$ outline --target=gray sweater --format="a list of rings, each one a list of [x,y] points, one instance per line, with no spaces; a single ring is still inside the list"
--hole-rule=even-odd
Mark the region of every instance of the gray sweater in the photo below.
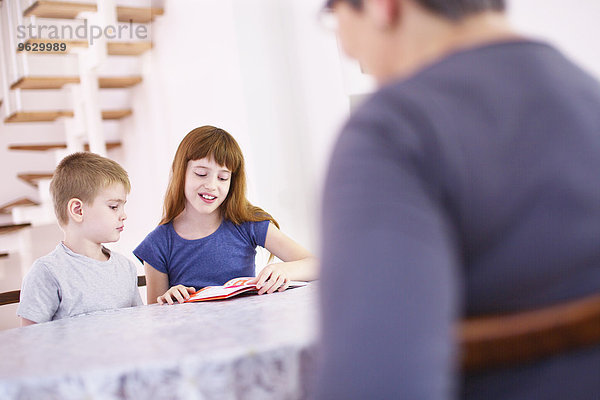
[[[539,363],[459,377],[451,327],[461,317],[534,308],[600,292],[600,84],[551,47],[538,42],[516,41],[489,45],[455,53],[407,78],[382,88],[353,114],[338,139],[328,172],[323,203],[322,358],[317,398],[322,399],[508,399],[600,399],[600,346],[547,359]]]

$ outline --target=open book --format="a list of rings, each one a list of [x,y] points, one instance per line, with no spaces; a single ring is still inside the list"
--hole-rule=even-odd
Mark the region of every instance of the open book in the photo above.
[[[243,293],[248,294],[257,294],[258,290],[255,283],[247,283],[255,278],[249,277],[233,278],[221,286],[208,286],[201,289],[190,296],[185,302],[191,302],[215,300],[220,300],[229,298]],[[308,284],[308,282],[298,281],[290,281],[288,288],[292,288],[304,286]]]

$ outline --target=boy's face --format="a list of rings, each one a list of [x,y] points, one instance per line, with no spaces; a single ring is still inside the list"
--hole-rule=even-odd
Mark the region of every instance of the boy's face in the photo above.
[[[116,242],[120,239],[120,234],[123,230],[124,226],[124,221],[127,217],[124,210],[127,197],[127,192],[122,184],[118,183],[106,187],[100,191],[91,204],[83,204],[83,210],[82,233],[89,240],[98,243]]]

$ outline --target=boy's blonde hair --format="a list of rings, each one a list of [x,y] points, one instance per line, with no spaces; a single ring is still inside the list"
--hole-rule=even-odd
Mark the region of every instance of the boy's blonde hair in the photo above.
[[[50,191],[53,199],[55,212],[60,224],[65,226],[68,222],[68,213],[67,206],[69,201],[75,197],[86,203],[91,204],[101,189],[116,183],[122,183],[128,194],[131,187],[127,172],[116,162],[91,152],[77,152],[65,157],[56,168],[50,186]]]

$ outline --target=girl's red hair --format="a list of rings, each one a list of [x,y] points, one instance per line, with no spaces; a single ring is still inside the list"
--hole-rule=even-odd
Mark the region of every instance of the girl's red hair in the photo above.
[[[163,214],[160,224],[168,224],[184,210],[186,201],[184,191],[186,170],[189,161],[205,158],[212,158],[215,162],[228,168],[231,172],[231,183],[228,195],[220,206],[223,217],[238,225],[248,221],[261,221],[268,220],[272,222],[279,228],[277,221],[269,214],[260,208],[252,205],[246,198],[246,180],[243,154],[238,144],[232,136],[224,130],[211,126],[203,126],[193,130],[186,135],[179,145],[173,161],[171,175],[164,201]]]

